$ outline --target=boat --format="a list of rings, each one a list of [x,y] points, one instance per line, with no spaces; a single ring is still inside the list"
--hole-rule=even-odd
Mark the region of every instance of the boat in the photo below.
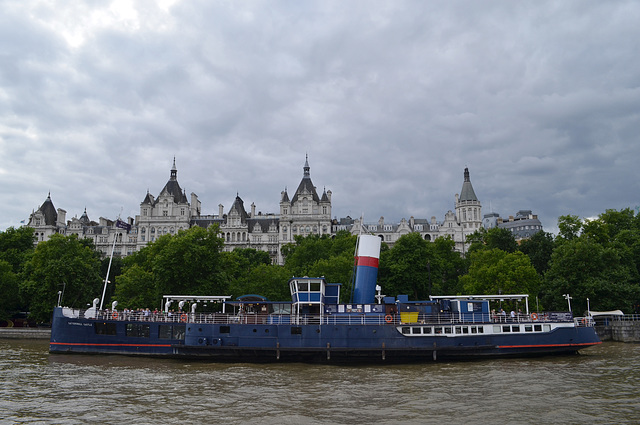
[[[322,277],[294,277],[288,281],[292,301],[270,301],[258,295],[248,295],[232,300],[230,296],[194,296],[168,295],[163,298],[163,309],[152,311],[117,311],[115,302],[111,309],[98,309],[99,298],[87,310],[56,307],[53,312],[50,353],[87,353],[136,355],[245,362],[394,363],[497,357],[569,354],[600,343],[591,318],[574,317],[571,312],[530,312],[527,294],[504,295],[432,296],[422,301],[410,301],[406,295],[391,297],[383,295],[377,281],[380,239],[375,236],[360,235],[356,254],[356,271],[351,304],[339,303],[341,284],[328,282]],[[493,313],[490,305],[503,302],[518,306],[525,311],[507,315]],[[197,312],[205,304],[217,304],[219,312]],[[171,306],[178,306],[178,312],[172,311]]]

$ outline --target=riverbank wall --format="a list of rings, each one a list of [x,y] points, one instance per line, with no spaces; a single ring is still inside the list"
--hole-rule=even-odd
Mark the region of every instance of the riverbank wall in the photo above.
[[[0,328],[0,339],[50,339],[51,334],[51,330],[46,328]]]
[[[631,342],[640,342],[640,318],[635,315],[624,316],[619,319],[606,321],[601,324],[596,324],[596,330],[599,336],[602,341]]]

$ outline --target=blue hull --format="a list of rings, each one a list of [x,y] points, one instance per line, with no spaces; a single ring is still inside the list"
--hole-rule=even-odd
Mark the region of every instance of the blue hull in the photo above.
[[[394,323],[362,324],[270,324],[198,323],[175,321],[105,320],[67,317],[62,314],[62,309],[56,308],[53,316],[50,353],[88,353],[137,355],[208,359],[218,361],[240,361],[263,362],[290,361],[339,363],[344,362],[403,362],[469,358],[541,355],[574,353],[581,349],[600,343],[594,328],[587,326],[564,326],[552,328],[549,332],[500,334],[484,333],[455,335],[455,328],[479,328],[484,324],[478,323],[452,325],[454,335],[407,335],[402,332],[412,333],[411,326]]]

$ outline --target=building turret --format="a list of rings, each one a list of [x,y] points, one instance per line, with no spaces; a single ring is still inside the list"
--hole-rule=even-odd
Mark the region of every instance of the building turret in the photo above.
[[[457,221],[461,227],[462,233],[461,243],[466,245],[466,236],[478,230],[482,225],[482,219],[481,204],[476,195],[470,180],[469,168],[465,168],[464,173],[464,179],[460,195],[456,195],[455,209]],[[464,253],[467,247],[463,246],[461,251]]]

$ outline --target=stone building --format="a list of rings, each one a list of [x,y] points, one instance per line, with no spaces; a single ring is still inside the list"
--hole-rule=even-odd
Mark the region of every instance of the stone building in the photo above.
[[[377,235],[391,247],[402,236],[411,232],[418,232],[425,240],[432,241],[439,237],[450,237],[455,243],[455,249],[464,254],[467,248],[466,237],[480,228],[482,222],[481,205],[473,189],[468,168],[465,168],[463,184],[460,194],[455,194],[454,212],[450,210],[446,213],[442,221],[438,221],[434,215],[430,220],[411,217],[407,221],[404,217],[399,223],[387,223],[382,216],[376,223],[361,223],[359,219],[353,219],[349,217],[334,221],[332,230],[334,233],[341,230],[347,230],[354,234],[363,231]]]
[[[191,204],[187,198],[186,193],[180,186],[177,179],[177,170],[174,157],[173,165],[170,171],[170,177],[164,187],[156,198],[148,192],[140,205],[140,214],[135,217],[135,226],[131,229],[137,236],[137,250],[165,234],[175,234],[180,230],[187,230],[191,225],[191,219],[200,215],[201,206],[196,194],[191,193]]]
[[[56,210],[49,194],[43,205],[30,215],[28,226],[34,228],[35,243],[47,240],[54,234],[71,235],[77,233],[78,237],[92,240],[97,250],[105,256],[110,255],[113,249],[116,256],[126,256],[136,251],[136,237],[134,233],[129,233],[115,226],[115,221],[100,217],[98,222],[90,220],[87,213],[86,208],[80,218],[76,216],[65,222],[66,216],[66,211],[61,209]],[[128,225],[132,224],[133,220],[129,219]]]
[[[281,251],[282,246],[294,242],[294,236],[300,236],[332,234],[331,217],[331,199],[332,191],[323,190],[322,196],[319,196],[310,176],[310,168],[307,156],[303,170],[303,176],[291,200],[286,189],[281,193],[279,222],[280,224],[278,256],[278,264],[283,262]]]
[[[60,233],[65,234],[66,225],[65,221],[66,217],[66,211],[61,209],[56,209],[52,202],[50,192],[47,197],[47,198],[41,206],[30,214],[29,221],[27,225],[35,229],[34,235],[37,242],[48,240],[53,234]]]
[[[506,220],[501,217],[497,213],[493,212],[485,215],[482,224],[485,229],[496,228],[494,227],[503,228],[509,230],[517,241],[519,241],[530,238],[534,234],[543,230],[542,224],[536,215],[532,214],[532,210],[519,210],[515,216],[510,216]]]
[[[54,233],[70,234],[74,233],[93,240],[98,250],[108,256],[116,239],[114,255],[127,256],[163,235],[176,233],[194,226],[206,227],[217,223],[227,251],[239,248],[252,248],[268,252],[273,263],[283,264],[282,246],[294,242],[295,236],[320,235],[333,235],[342,229],[356,234],[362,230],[377,235],[391,247],[402,236],[411,232],[418,232],[424,240],[432,241],[439,237],[450,237],[455,243],[455,249],[464,254],[467,248],[466,237],[480,228],[483,223],[480,203],[473,189],[467,167],[464,171],[464,178],[460,194],[455,195],[454,209],[447,212],[441,222],[434,215],[429,219],[415,218],[403,219],[398,223],[385,222],[384,216],[374,223],[361,223],[360,219],[345,218],[332,220],[332,191],[323,189],[321,196],[311,179],[309,162],[306,156],[301,181],[291,198],[286,188],[280,194],[279,213],[256,213],[256,206],[252,203],[248,212],[239,193],[226,213],[223,204],[218,205],[218,214],[203,215],[201,203],[194,192],[188,196],[178,182],[175,157],[170,172],[169,179],[157,197],[148,192],[140,204],[140,214],[126,220],[131,227],[128,232],[116,226],[115,221],[102,218],[97,223],[88,218],[86,209],[80,218],[74,217],[66,223],[66,212],[60,209],[56,210],[49,196],[40,208],[31,214],[29,226],[34,227],[38,241],[46,240]],[[520,224],[513,229],[534,225],[522,221],[527,214],[521,211],[512,221]]]

